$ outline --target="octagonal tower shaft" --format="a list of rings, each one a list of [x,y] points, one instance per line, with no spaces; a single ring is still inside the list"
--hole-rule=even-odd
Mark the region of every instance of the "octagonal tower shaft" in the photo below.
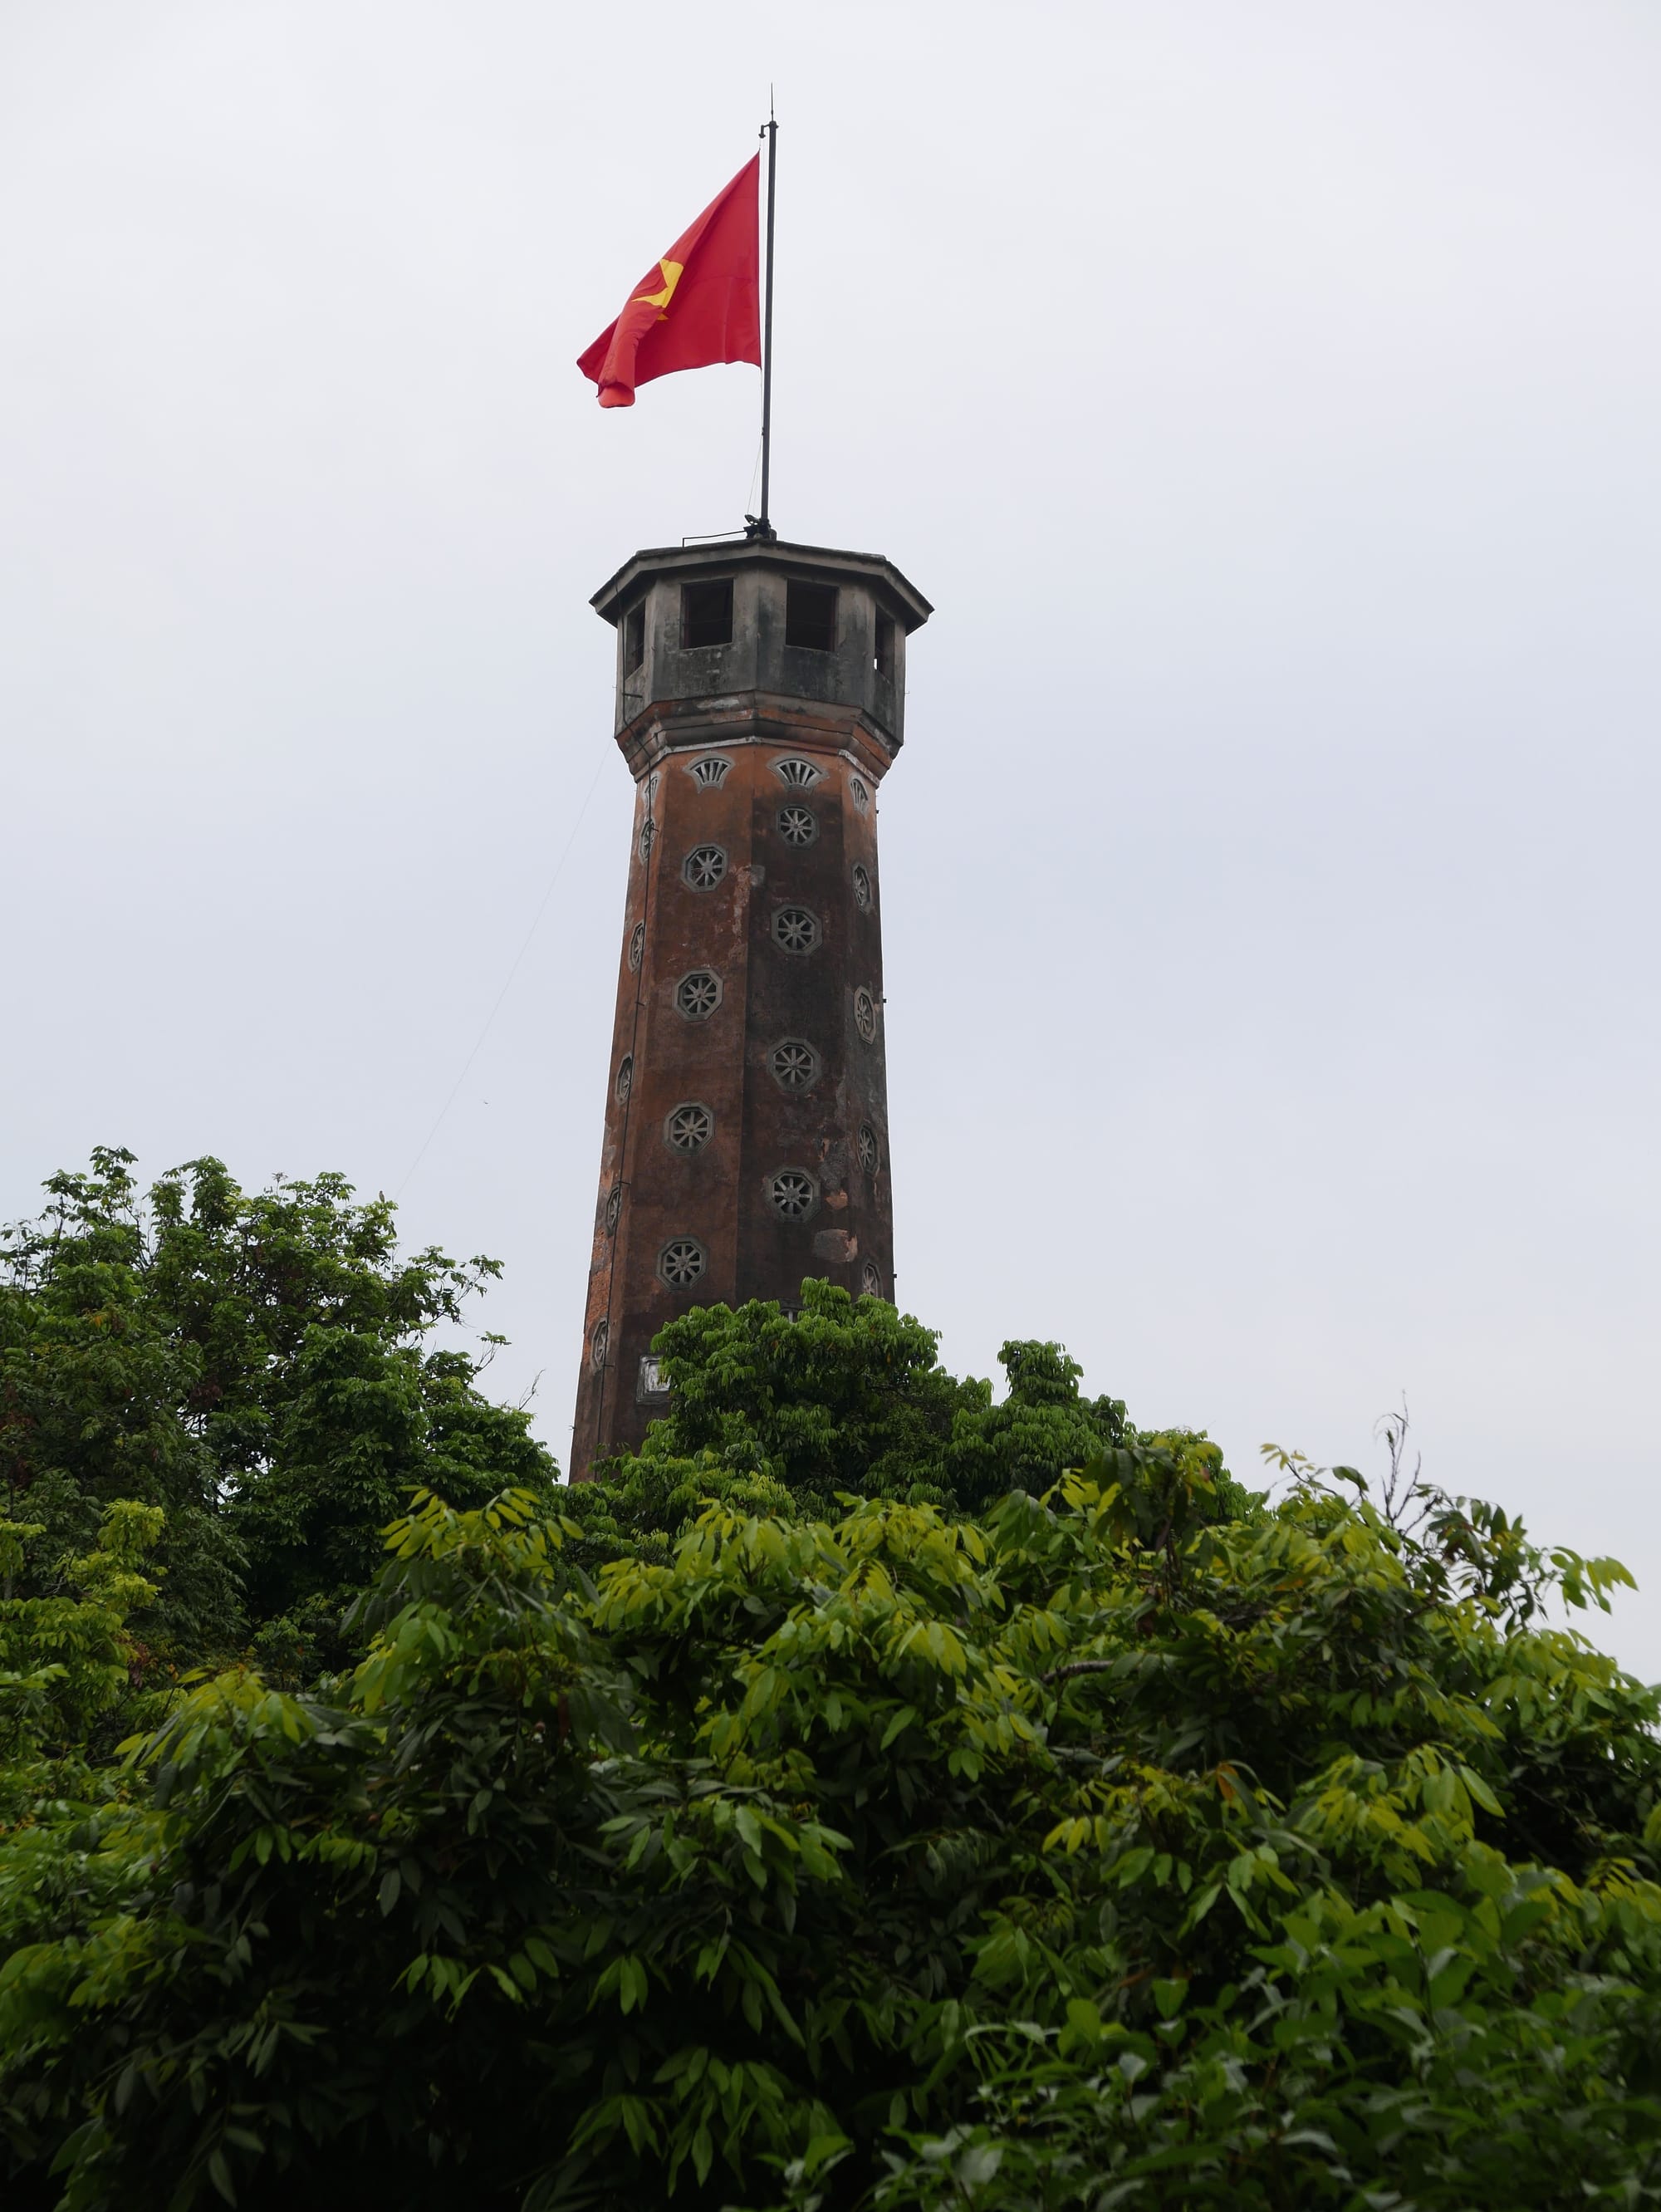
[[[793,1308],[805,1276],[825,1276],[856,1294],[891,1294],[893,1270],[876,798],[903,738],[905,640],[932,609],[885,559],[759,539],[637,554],[595,597],[596,610],[618,629],[615,737],[637,785],[572,1463],[579,1480],[602,1458],[634,1447],[669,1401],[650,1348],[664,1322],[694,1306],[767,1297]]]

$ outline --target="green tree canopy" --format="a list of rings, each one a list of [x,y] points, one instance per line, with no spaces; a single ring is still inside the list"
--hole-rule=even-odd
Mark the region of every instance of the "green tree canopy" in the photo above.
[[[711,1508],[664,1557],[619,1557],[589,1583],[566,1563],[573,1529],[526,1498],[468,1513],[428,1500],[395,1531],[396,1555],[362,1613],[374,1647],[329,1698],[280,1695],[239,1670],[200,1685],[133,1754],[126,1803],[96,1820],[42,1820],[0,1843],[0,2106],[16,2201],[93,2208],[321,2201],[509,2206],[768,2205],[1461,2208],[1648,2203],[1661,2191],[1661,1909],[1657,1699],[1543,1611],[1546,1598],[1597,1601],[1619,1570],[1538,1550],[1501,1515],[1435,1498],[1417,1530],[1303,1471],[1278,1504],[1228,1518],[1210,1446],[1129,1438],[1040,1498],[1015,1491],[974,1522],[885,1497],[826,1519]]]
[[[102,1153],[9,1240],[0,1279],[0,2179],[8,2208],[116,2212],[341,2202],[613,2212],[673,2199],[696,2212],[1185,2212],[1196,2207],[1446,2212],[1661,2202],[1661,1747],[1657,1698],[1561,1626],[1555,1608],[1603,1603],[1619,1568],[1540,1548],[1506,1514],[1391,1479],[1376,1504],[1359,1476],[1280,1455],[1281,1498],[1245,1493],[1201,1435],[1139,1431],[1054,1343],[1005,1344],[1006,1397],[944,1372],[932,1334],[885,1304],[809,1283],[799,1321],[765,1304],[688,1314],[659,1340],[675,1395],[639,1454],[564,1492],[521,1413],[489,1403],[471,1353],[434,1341],[494,1268],[396,1251],[391,1209],[328,1177],[249,1195],[207,1160],[138,1192],[126,1154]]]
[[[507,1484],[545,1487],[556,1473],[519,1412],[491,1405],[475,1387],[478,1366],[467,1353],[429,1342],[500,1270],[486,1258],[458,1264],[435,1248],[400,1255],[388,1200],[360,1201],[337,1175],[246,1192],[215,1159],[196,1160],[141,1190],[129,1152],[100,1149],[88,1172],[52,1177],[47,1211],[0,1239],[0,1502],[43,1534],[21,1570],[30,1592],[47,1594],[64,1554],[87,1553],[112,1502],[133,1499],[163,1510],[156,1603],[145,1627],[152,1644],[177,1663],[230,1652],[251,1632],[300,1615],[314,1628],[340,1612],[374,1571],[383,1528],[420,1483],[463,1504],[478,1504]]]
[[[1057,1343],[1010,1340],[999,1352],[1009,1389],[997,1405],[988,1381],[953,1377],[939,1363],[937,1334],[879,1298],[854,1298],[827,1281],[806,1279],[795,1318],[768,1300],[696,1309],[667,1324],[655,1343],[673,1394],[668,1413],[652,1424],[640,1453],[602,1465],[595,1487],[573,1492],[570,1509],[601,1543],[633,1545],[644,1533],[679,1534],[712,1496],[755,1507],[781,1504],[795,1514],[833,1513],[840,1496],[887,1497],[967,1512],[1015,1487],[1037,1494],[1094,1454],[1131,1434],[1121,1401],[1080,1395],[1081,1366]]]
[[[48,1534],[43,1525],[0,1520],[0,1826],[30,1822],[42,1801],[63,1814],[70,1798],[80,1799],[96,1788],[91,1762],[101,1723],[128,1703],[135,1674],[142,1671],[142,1648],[129,1630],[129,1617],[152,1606],[158,1587],[144,1571],[162,1533],[164,1516],[159,1508],[119,1500],[104,1508],[95,1544],[88,1555],[58,1559],[46,1578],[28,1572],[29,1555]],[[42,1578],[55,1585],[55,1595],[20,1595],[20,1587]]]

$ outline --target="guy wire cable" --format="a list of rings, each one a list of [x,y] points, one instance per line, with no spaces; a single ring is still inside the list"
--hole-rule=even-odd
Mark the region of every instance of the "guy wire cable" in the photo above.
[[[567,842],[529,927],[508,970],[506,978],[447,1097],[422,1144],[393,1194],[395,1203],[398,1202],[448,1115],[491,1029],[545,913],[574,844],[607,758],[603,752]]]
[[[624,1170],[629,1160],[628,1139],[638,1065],[639,1034],[644,1004],[647,945],[650,942],[653,887],[661,857],[658,846],[655,801],[661,781],[662,762],[649,769],[644,781],[645,804],[643,831],[648,841],[644,860],[641,918],[642,946],[631,1017],[628,1050],[630,1080],[627,1095],[621,1102],[617,1188],[626,1193],[630,1186]],[[599,1424],[605,1422],[609,1398],[615,1399],[618,1366],[612,1356],[610,1337],[615,1308],[616,1239],[615,1230],[608,1240],[606,1261],[605,1349],[599,1373]]]

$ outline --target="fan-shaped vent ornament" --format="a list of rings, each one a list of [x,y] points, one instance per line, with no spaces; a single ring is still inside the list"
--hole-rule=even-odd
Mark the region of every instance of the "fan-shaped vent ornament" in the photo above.
[[[774,771],[787,786],[797,790],[807,790],[823,779],[823,772],[810,761],[797,757],[773,762]]]
[[[718,756],[706,756],[692,765],[689,772],[694,782],[700,787],[706,789],[718,788],[730,770],[731,763],[729,759]]]

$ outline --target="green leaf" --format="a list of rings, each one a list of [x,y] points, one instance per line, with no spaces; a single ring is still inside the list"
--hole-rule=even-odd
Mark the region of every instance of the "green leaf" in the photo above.
[[[1192,1929],[1203,1921],[1217,1901],[1223,1886],[1221,1882],[1213,1881],[1202,1889],[1195,1898],[1184,1923],[1185,1928]]]
[[[891,1717],[881,1738],[880,1749],[886,1752],[908,1728],[917,1723],[918,1716],[914,1707],[907,1705],[900,1707]]]
[[[1472,1800],[1484,1811],[1496,1817],[1502,1817],[1502,1806],[1484,1781],[1469,1765],[1460,1765],[1458,1772]]]

